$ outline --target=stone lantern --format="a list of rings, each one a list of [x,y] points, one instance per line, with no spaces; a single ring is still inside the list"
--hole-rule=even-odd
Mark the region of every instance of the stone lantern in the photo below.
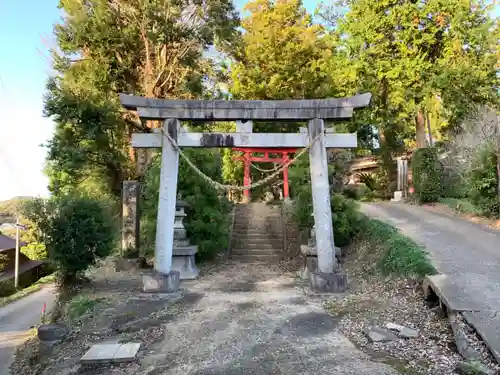
[[[195,279],[198,277],[199,271],[195,264],[195,255],[198,249],[198,245],[190,245],[190,241],[187,237],[186,229],[183,224],[183,220],[187,216],[184,210],[189,208],[189,204],[179,199],[176,204],[176,208],[174,226],[174,234],[172,262],[172,270],[180,272],[180,280],[186,280]]]

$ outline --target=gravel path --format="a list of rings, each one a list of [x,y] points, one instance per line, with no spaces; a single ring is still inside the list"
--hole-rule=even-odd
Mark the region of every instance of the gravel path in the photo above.
[[[464,316],[485,340],[496,358],[500,357],[500,232],[465,220],[460,218],[441,214],[419,206],[393,203],[362,204],[362,210],[368,215],[386,222],[400,229],[402,233],[426,247],[430,257],[439,272],[446,275],[445,293],[447,298],[462,311]]]
[[[398,373],[386,364],[374,362],[368,356],[357,349],[338,329],[339,319],[321,309],[322,301],[305,295],[297,285],[294,274],[285,274],[279,269],[274,270],[268,265],[233,263],[219,266],[198,281],[182,284],[186,290],[185,301],[189,306],[185,312],[166,326],[165,339],[155,345],[141,361],[141,367],[146,374],[187,375],[280,374],[323,374],[390,375]]]

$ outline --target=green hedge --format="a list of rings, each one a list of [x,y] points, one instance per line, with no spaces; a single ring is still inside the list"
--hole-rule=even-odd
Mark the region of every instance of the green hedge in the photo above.
[[[434,202],[439,199],[441,191],[441,174],[437,151],[432,148],[420,148],[413,154],[412,165],[413,181],[415,192],[415,196],[420,203],[429,202]]]

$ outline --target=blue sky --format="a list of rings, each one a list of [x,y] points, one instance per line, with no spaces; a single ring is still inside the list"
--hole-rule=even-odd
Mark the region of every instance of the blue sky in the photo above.
[[[47,180],[42,171],[46,152],[40,145],[50,138],[53,131],[53,123],[42,116],[43,95],[46,79],[51,72],[48,49],[53,45],[54,41],[51,35],[53,25],[60,20],[60,12],[57,6],[59,0],[0,0],[0,112],[3,116],[0,120],[0,200],[22,195],[39,196],[47,196]],[[304,0],[309,11],[313,11],[320,0]],[[245,2],[244,0],[235,0],[240,9]]]

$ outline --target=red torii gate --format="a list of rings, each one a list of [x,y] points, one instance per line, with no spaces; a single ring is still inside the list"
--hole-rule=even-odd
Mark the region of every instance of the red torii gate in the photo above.
[[[244,153],[244,155],[235,157],[236,160],[242,160],[244,163],[244,186],[247,187],[251,185],[251,181],[250,166],[251,162],[267,162],[284,164],[290,161],[289,154],[297,152],[296,148],[250,148],[233,148],[234,151],[239,151]],[[289,198],[288,172],[288,166],[285,166],[283,170],[283,194],[284,198]],[[244,192],[244,196],[246,200],[250,200],[250,190],[246,189]],[[253,156],[252,153],[263,153],[265,156]],[[281,154],[281,157],[270,157],[269,154]]]

